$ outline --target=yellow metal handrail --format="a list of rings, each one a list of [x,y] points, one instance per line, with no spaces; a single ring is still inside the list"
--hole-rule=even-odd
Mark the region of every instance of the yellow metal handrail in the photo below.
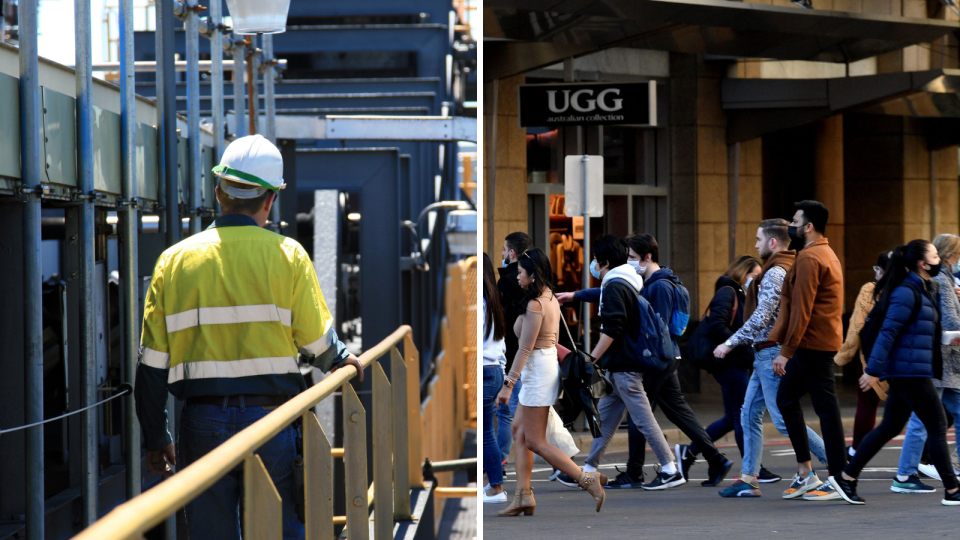
[[[358,374],[352,366],[339,370],[234,436],[202,458],[141,495],[119,506],[75,537],[79,540],[141,539],[142,535],[199,495],[242,462],[245,470],[245,522],[249,538],[271,538],[280,536],[279,498],[255,451],[299,417],[303,417],[306,491],[307,539],[333,538],[331,449],[311,409],[342,386],[344,405],[344,447],[347,513],[346,521],[351,530],[351,539],[365,540],[368,534],[369,504],[374,485],[382,485],[376,492],[387,498],[376,497],[375,535],[378,540],[392,537],[393,519],[410,519],[409,488],[422,486],[421,461],[419,382],[417,378],[419,358],[413,343],[410,326],[402,326],[384,340],[362,354],[359,359],[364,368],[373,367],[371,375],[374,382],[374,483],[368,489],[366,468],[365,413],[354,390],[347,382]],[[393,385],[388,381],[377,360],[390,354]],[[378,433],[383,433],[384,421],[391,428],[388,440],[378,440]],[[404,350],[402,357],[396,348],[402,341]]]

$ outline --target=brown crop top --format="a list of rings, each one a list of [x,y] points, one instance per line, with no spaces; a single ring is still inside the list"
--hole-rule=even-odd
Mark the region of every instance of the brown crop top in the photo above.
[[[525,313],[518,318],[514,326],[514,331],[519,339],[519,348],[512,366],[512,372],[520,373],[533,349],[544,349],[556,346],[559,330],[561,312],[559,304],[556,298],[549,290],[545,290],[543,294],[536,300],[540,308],[539,312],[529,309],[529,304]]]

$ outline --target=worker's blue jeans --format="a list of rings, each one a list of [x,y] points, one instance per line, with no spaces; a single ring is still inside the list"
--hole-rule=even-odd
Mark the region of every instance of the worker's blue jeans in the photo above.
[[[235,434],[267,415],[271,411],[258,407],[228,407],[189,404],[184,406],[180,421],[178,464],[181,469],[198,460]],[[192,540],[240,540],[241,534],[243,476],[241,464],[192,501],[185,506],[188,536]],[[283,539],[288,540],[305,538],[305,529],[296,516],[293,504],[294,486],[293,463],[296,453],[296,430],[288,426],[256,451],[271,477],[282,500],[283,526]]]

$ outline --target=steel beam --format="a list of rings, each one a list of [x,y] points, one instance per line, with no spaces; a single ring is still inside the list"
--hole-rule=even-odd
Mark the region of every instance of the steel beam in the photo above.
[[[179,242],[181,234],[181,225],[179,209],[179,195],[177,145],[176,92],[174,76],[174,56],[175,52],[174,29],[174,18],[171,0],[159,0],[156,9],[156,47],[158,63],[157,80],[157,100],[159,155],[159,181],[162,185],[165,198],[161,201],[164,206],[164,225],[167,247],[171,246]]]
[[[96,248],[95,225],[93,113],[92,96],[92,59],[91,10],[89,1],[75,0],[75,40],[76,52],[75,79],[76,83],[77,173],[82,208],[80,230],[80,277],[78,285],[81,289],[80,300],[80,355],[82,374],[80,391],[82,407],[93,405],[97,399],[97,347],[95,309],[95,252]],[[98,453],[99,435],[98,412],[95,408],[81,414],[81,473],[82,517],[84,526],[89,526],[98,519],[99,458]]]
[[[265,122],[260,124],[267,139],[276,145],[276,105],[274,84],[275,72],[273,62],[273,35],[262,35],[262,42],[263,53],[262,57],[265,112]],[[278,233],[282,232],[279,192],[271,210],[271,218]]]
[[[201,153],[199,99],[199,42],[197,0],[187,0],[187,12],[185,20],[187,68],[187,86],[188,130],[187,148],[188,154],[187,184],[189,207],[190,225],[189,230],[191,235],[199,233],[201,229],[201,218],[199,209],[202,205],[201,180]]]
[[[140,73],[148,73],[157,71],[157,62],[151,61],[138,61],[134,63],[135,72]],[[93,71],[98,72],[112,72],[119,71],[121,66],[119,62],[101,62],[93,65]],[[198,64],[200,71],[212,71],[214,68],[214,61],[208,61],[200,60]],[[187,61],[177,61],[175,64],[175,71],[180,72],[186,72],[188,67]],[[231,71],[235,68],[233,61],[223,61],[221,58],[222,70]],[[287,60],[279,60],[275,69],[281,70],[286,69],[287,64]],[[228,45],[223,39],[216,43],[212,43],[211,47],[219,47],[222,52],[224,45]]]
[[[246,135],[246,122],[245,103],[244,99],[245,93],[244,87],[245,59],[246,46],[241,43],[237,43],[231,49],[231,54],[233,58],[234,69],[233,74],[233,100],[234,114],[237,121],[234,128],[233,133],[237,138]]]
[[[43,368],[42,301],[41,228],[40,193],[27,191],[23,213],[24,297],[24,319],[25,385],[24,420],[27,424],[43,421]],[[41,116],[37,34],[38,36],[37,0],[19,0],[19,82],[22,183],[24,191],[37,189],[41,183],[41,165],[44,161],[40,142]],[[26,429],[25,437],[26,475],[26,531],[28,540],[44,540],[44,453],[43,426]]]
[[[477,119],[466,117],[400,117],[378,116],[326,116],[326,139],[370,140],[441,141],[445,142],[460,141],[477,142]]]
[[[223,0],[210,0],[209,15],[210,23],[214,28],[211,40],[211,81],[212,115],[214,146],[214,162],[218,164],[224,150],[224,132],[223,128],[224,116],[224,70],[227,63],[223,58],[223,43],[221,39],[222,31],[220,30],[222,6]],[[231,70],[234,62],[229,61]]]
[[[133,39],[134,23],[133,0],[121,0],[119,34],[120,46],[121,139],[122,191],[126,204],[120,228],[121,244],[121,269],[123,328],[123,381],[135,385],[136,364],[138,359],[139,329],[139,302],[138,233],[139,215],[137,202],[136,153],[136,107]],[[141,493],[141,471],[140,430],[135,408],[135,400],[130,396],[123,400],[124,444],[124,459],[126,466],[126,496],[128,501]]]

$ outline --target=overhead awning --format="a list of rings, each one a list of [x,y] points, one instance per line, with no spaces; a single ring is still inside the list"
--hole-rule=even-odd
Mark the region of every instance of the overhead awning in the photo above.
[[[959,138],[960,134],[960,70],[937,69],[924,71],[826,79],[724,79],[721,83],[721,102],[728,119],[727,143],[746,141],[765,134],[846,112],[893,115],[942,120],[931,125],[949,125]]]
[[[548,65],[563,58],[609,47],[628,47],[720,56],[839,62],[852,62],[915,44],[932,42],[957,29],[956,22],[784,7],[720,0],[484,0],[485,76],[487,80],[506,77]]]

